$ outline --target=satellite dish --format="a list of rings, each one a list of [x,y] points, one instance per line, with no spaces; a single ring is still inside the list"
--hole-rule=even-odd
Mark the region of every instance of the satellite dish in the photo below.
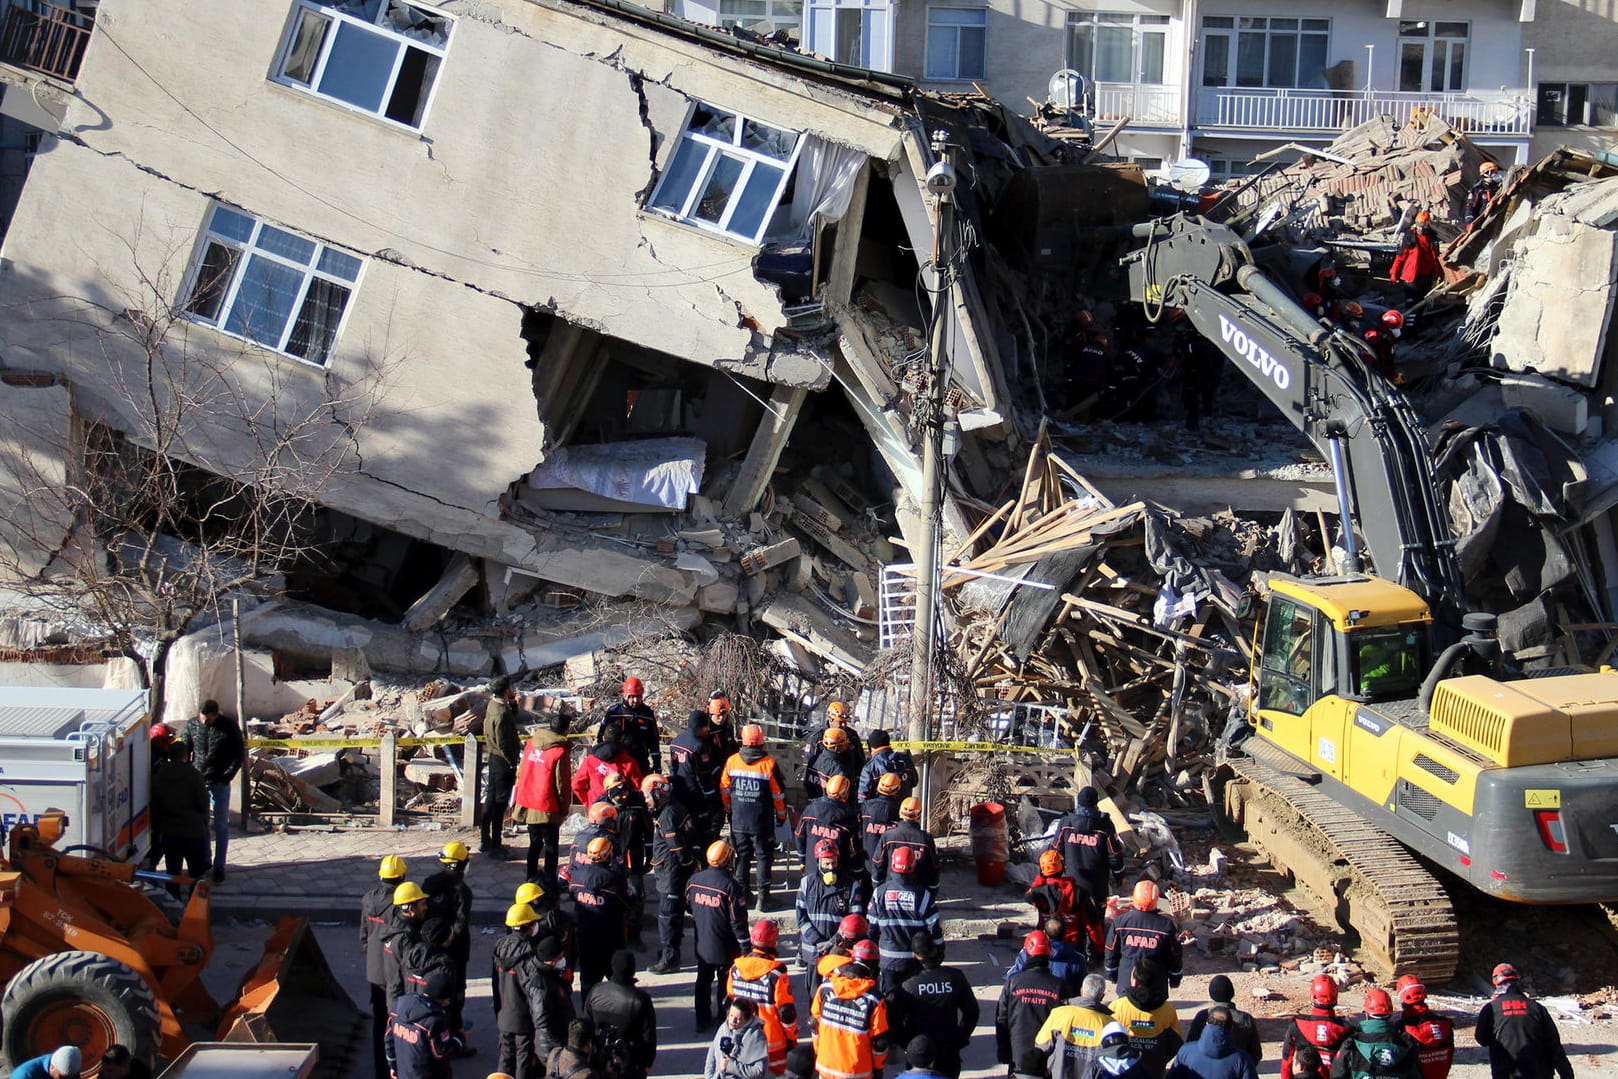
[[[1085,78],[1074,69],[1064,69],[1052,75],[1047,85],[1047,97],[1050,104],[1058,109],[1070,110],[1076,108],[1085,94],[1087,87]]]
[[[1205,161],[1194,158],[1186,158],[1172,164],[1167,171],[1169,184],[1178,190],[1190,192],[1198,191],[1207,184],[1211,177],[1211,166]]]

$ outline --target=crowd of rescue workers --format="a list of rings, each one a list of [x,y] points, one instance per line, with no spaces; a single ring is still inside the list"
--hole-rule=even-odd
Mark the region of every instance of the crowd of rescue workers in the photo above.
[[[717,690],[665,749],[640,679],[629,677],[576,765],[566,714],[528,715],[508,677],[494,679],[483,731],[489,751],[479,853],[506,861],[505,821],[527,831],[526,879],[513,896],[489,971],[499,1044],[496,1079],[635,1079],[672,1073],[656,1066],[658,1021],[651,995],[635,984],[644,923],[656,909],[656,975],[682,973],[690,924],[694,1029],[710,1042],[703,1079],[880,1079],[956,1079],[981,1015],[973,984],[950,964],[937,896],[941,865],[933,837],[924,829],[916,763],[883,729],[860,737],[851,709],[835,700],[802,745],[806,804],[789,831],[784,775],[757,724],[737,724],[727,693]],[[1012,1079],[1254,1079],[1264,1049],[1256,1019],[1235,1005],[1232,980],[1220,974],[1208,983],[1209,1004],[1184,1025],[1169,995],[1183,976],[1181,928],[1160,906],[1159,885],[1147,875],[1119,893],[1125,860],[1114,823],[1088,786],[1057,824],[1026,893],[1035,923],[1003,979],[993,1020],[997,1060]],[[377,1079],[443,1079],[469,1050],[463,1018],[472,935],[469,847],[455,840],[442,848],[439,870],[417,883],[400,856],[385,856],[360,912]],[[1280,1079],[1445,1079],[1455,1056],[1454,1022],[1427,1004],[1426,988],[1412,976],[1364,991],[1361,1019],[1338,1013],[1338,983],[1323,973],[1310,984],[1311,1008],[1286,1025]],[[1503,962],[1493,970],[1494,996],[1477,1016],[1473,1036],[1488,1049],[1494,1079],[1572,1079],[1572,1070],[1551,1015],[1524,992],[1517,970]],[[214,784],[231,748],[207,708],[172,744],[174,758]],[[804,868],[790,901],[772,890],[778,842],[793,843]],[[780,924],[766,915],[790,902],[797,922],[796,972],[779,953]],[[204,832],[191,841],[217,878],[223,876],[224,849],[210,853]],[[564,853],[560,829],[577,803],[587,816]]]

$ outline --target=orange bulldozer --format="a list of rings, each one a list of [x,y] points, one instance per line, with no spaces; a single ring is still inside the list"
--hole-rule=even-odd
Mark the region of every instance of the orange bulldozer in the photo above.
[[[209,915],[211,885],[198,880],[176,925],[136,883],[190,883],[131,863],[56,851],[54,844],[64,832],[66,817],[54,811],[10,828],[9,854],[0,865],[0,1071],[65,1044],[81,1048],[87,1077],[94,1075],[104,1050],[118,1042],[147,1063],[178,1057],[194,1040],[265,1043],[318,1043],[321,1074],[340,1075],[363,1038],[363,1015],[334,977],[306,923],[284,918],[270,938],[261,961],[246,975],[235,1001],[221,1009],[201,980],[213,949]]]

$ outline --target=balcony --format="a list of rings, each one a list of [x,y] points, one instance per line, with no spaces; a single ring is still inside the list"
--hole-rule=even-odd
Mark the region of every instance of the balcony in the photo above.
[[[71,82],[76,78],[93,29],[93,16],[37,0],[25,4],[16,2],[6,7],[4,21],[0,28],[0,60],[25,69]]]
[[[1203,88],[1196,95],[1196,126],[1203,129],[1298,135],[1334,135],[1382,114],[1402,119],[1436,116],[1469,135],[1528,137],[1533,131],[1533,97],[1526,91],[1472,91],[1445,94],[1385,91],[1342,91],[1276,88]]]
[[[1149,127],[1164,127],[1177,128],[1181,126],[1181,88],[1176,85],[1140,84],[1116,82],[1096,82],[1090,94],[1095,120],[1099,123],[1110,123],[1129,116],[1132,128]]]

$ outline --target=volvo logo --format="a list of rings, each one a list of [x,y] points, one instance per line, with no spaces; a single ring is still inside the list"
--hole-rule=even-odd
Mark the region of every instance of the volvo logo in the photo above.
[[[1284,364],[1273,356],[1239,326],[1220,313],[1219,320],[1223,341],[1283,390],[1290,386],[1290,372]]]

